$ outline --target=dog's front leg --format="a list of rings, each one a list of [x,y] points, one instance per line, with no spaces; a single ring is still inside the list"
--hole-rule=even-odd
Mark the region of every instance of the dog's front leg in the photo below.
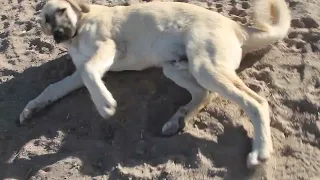
[[[27,119],[31,117],[35,112],[40,110],[44,108],[53,102],[73,91],[83,86],[82,80],[79,71],[76,71],[71,75],[63,79],[62,80],[50,85],[37,97],[29,102],[25,107],[19,117],[20,123],[22,123]]]
[[[110,67],[113,63],[116,55],[116,50],[114,42],[110,40],[111,41],[101,43],[98,45],[96,53],[92,57],[89,61],[82,66],[81,71],[81,75],[83,82],[88,90],[91,96],[91,98],[97,109],[99,113],[103,118],[107,118],[115,114],[117,104],[112,95],[106,87],[102,80],[102,77],[104,74]]]

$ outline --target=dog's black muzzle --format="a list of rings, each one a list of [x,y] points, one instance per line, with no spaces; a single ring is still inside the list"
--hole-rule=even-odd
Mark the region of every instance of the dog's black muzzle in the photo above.
[[[58,27],[53,30],[53,35],[54,39],[56,42],[57,43],[58,43],[71,39],[73,35],[72,35],[71,31],[66,28],[60,27]]]

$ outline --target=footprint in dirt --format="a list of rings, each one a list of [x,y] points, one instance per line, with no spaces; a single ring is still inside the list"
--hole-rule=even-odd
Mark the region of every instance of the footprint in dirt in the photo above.
[[[239,22],[244,25],[247,25],[248,23],[248,10],[251,6],[249,2],[245,1],[235,2],[237,1],[232,1],[231,4],[232,4],[232,8],[229,10],[228,15],[235,21]]]
[[[51,44],[42,40],[39,38],[35,38],[30,41],[29,48],[34,49],[40,53],[44,54],[45,53],[50,53],[54,50],[54,46]]]
[[[4,33],[0,33],[0,52],[3,52],[7,50],[9,46],[9,40],[7,39],[9,35],[9,32],[2,32]]]
[[[320,38],[319,23],[313,18],[309,16],[304,17],[292,19],[291,24],[292,28],[288,35],[284,40],[285,43],[288,48],[298,52],[306,53],[311,52],[320,52]]]

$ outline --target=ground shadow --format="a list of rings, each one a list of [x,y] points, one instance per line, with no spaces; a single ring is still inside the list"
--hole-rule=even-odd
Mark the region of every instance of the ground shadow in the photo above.
[[[224,124],[225,128],[224,134],[218,137],[218,143],[194,137],[187,133],[182,133],[169,138],[160,136],[161,127],[174,112],[182,105],[187,103],[190,99],[189,93],[164,77],[160,69],[152,69],[141,72],[134,72],[130,71],[117,73],[107,73],[106,84],[118,102],[118,109],[116,115],[108,120],[104,120],[98,115],[85,87],[71,93],[51,106],[40,112],[29,122],[24,126],[17,125],[16,121],[21,111],[28,101],[34,98],[48,85],[59,80],[72,73],[74,69],[69,56],[65,55],[38,67],[31,67],[7,82],[0,84],[0,101],[1,149],[0,179],[9,178],[26,179],[39,170],[70,156],[80,158],[83,162],[81,173],[89,175],[110,174],[111,179],[125,179],[129,177],[120,173],[113,169],[118,164],[131,167],[146,163],[153,165],[164,163],[170,159],[177,163],[189,164],[191,169],[197,166],[197,159],[196,155],[199,150],[207,157],[213,160],[217,166],[228,168],[226,179],[234,177],[241,180],[251,173],[245,168],[245,158],[251,146],[245,131],[242,127],[236,127],[229,124]],[[32,140],[35,146],[40,145],[35,140],[42,136],[52,138],[57,136],[60,131],[65,133],[63,143],[44,147],[44,149],[51,150],[55,153],[40,155],[26,154],[22,155],[28,158],[18,158],[23,152],[20,148]],[[228,137],[235,137],[230,143]],[[212,173],[212,177],[221,175]],[[250,63],[256,62],[250,59]],[[160,176],[165,178],[166,174]]]

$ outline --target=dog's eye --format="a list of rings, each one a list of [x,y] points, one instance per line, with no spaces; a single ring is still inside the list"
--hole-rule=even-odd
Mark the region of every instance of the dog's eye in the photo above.
[[[56,12],[60,14],[63,14],[66,10],[66,8],[61,8],[63,9],[58,9]]]
[[[45,15],[45,22],[48,23],[49,23],[50,19],[51,18],[47,15]]]

